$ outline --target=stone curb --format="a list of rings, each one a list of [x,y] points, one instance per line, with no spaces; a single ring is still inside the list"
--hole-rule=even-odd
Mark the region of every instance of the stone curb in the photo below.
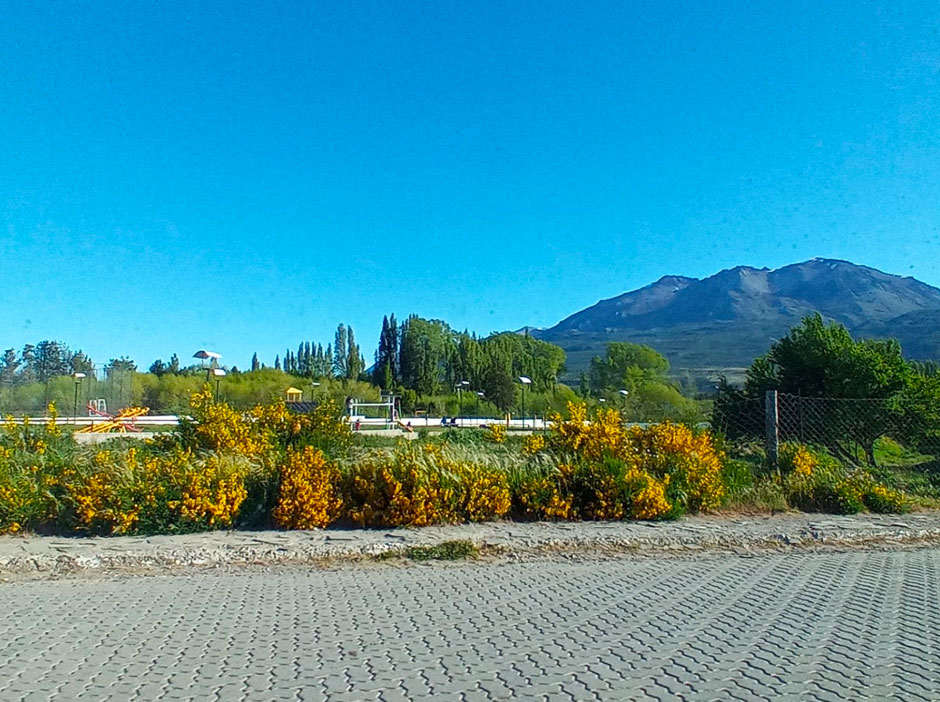
[[[940,512],[923,512],[909,515],[857,515],[849,517],[826,515],[784,514],[780,515],[691,517],[675,522],[496,523],[389,530],[351,530],[333,529],[305,532],[237,531],[154,537],[71,538],[31,536],[0,536],[0,579],[46,578],[70,575],[87,575],[181,573],[195,570],[285,565],[327,565],[375,560],[381,554],[404,555],[412,546],[433,546],[449,540],[469,540],[485,555],[515,559],[554,557],[607,557],[619,555],[654,555],[693,556],[719,552],[746,555],[809,549],[940,547]]]

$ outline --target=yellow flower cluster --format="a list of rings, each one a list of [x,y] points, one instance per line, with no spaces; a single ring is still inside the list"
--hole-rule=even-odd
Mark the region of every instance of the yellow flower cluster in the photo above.
[[[635,465],[660,478],[668,476],[681,492],[685,494],[685,508],[694,511],[704,511],[716,509],[720,506],[725,493],[722,477],[723,454],[715,448],[710,433],[703,431],[695,432],[686,425],[665,422],[644,428],[634,427],[630,428],[629,445],[632,450],[630,456]]]
[[[812,476],[818,464],[817,458],[803,444],[796,444],[788,443],[781,446],[779,456],[779,466],[784,473],[792,473],[797,476],[808,477]]]
[[[308,446],[299,451],[289,449],[285,459],[279,470],[280,478],[278,493],[278,501],[273,513],[274,522],[284,529],[310,529],[326,527],[341,516],[343,503],[340,491],[340,474],[338,469],[326,460],[322,452]]]
[[[556,520],[567,520],[573,518],[573,495],[564,491],[559,476],[531,476],[523,480],[516,490],[515,497],[524,516],[537,519]],[[570,466],[561,466],[561,471],[570,470]]]
[[[50,402],[47,407],[47,421],[45,427],[45,431],[47,435],[56,437],[61,435],[61,431],[57,421],[59,415],[56,406],[54,402]]]
[[[208,386],[191,396],[190,405],[193,411],[195,434],[201,446],[209,449],[234,453],[245,456],[257,456],[265,452],[270,446],[268,433],[255,424],[252,420],[223,402],[216,402]]]
[[[534,455],[544,450],[546,446],[546,442],[544,436],[540,434],[531,434],[533,435],[526,436],[523,442],[523,453],[527,455]]]
[[[631,516],[636,519],[645,520],[653,520],[662,518],[670,513],[672,506],[666,498],[666,489],[671,478],[667,474],[661,481],[654,478],[647,473],[635,470],[628,473],[628,481],[642,485],[632,497]]]
[[[228,527],[232,525],[242,503],[247,496],[243,476],[236,472],[225,470],[217,456],[210,456],[200,469],[186,471],[181,486],[181,496],[179,508],[181,522],[184,526],[204,524],[209,527]]]
[[[506,438],[506,428],[503,424],[493,424],[489,425],[485,437],[489,442],[501,444],[505,442]]]

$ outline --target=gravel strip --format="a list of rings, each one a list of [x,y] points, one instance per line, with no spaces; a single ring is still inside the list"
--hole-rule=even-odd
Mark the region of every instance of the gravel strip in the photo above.
[[[470,540],[484,553],[519,558],[561,554],[588,556],[624,554],[693,554],[713,552],[756,553],[807,548],[894,547],[940,544],[940,510],[903,515],[858,515],[850,516],[795,514],[744,516],[694,516],[671,522],[493,523],[391,530],[333,529],[310,531],[225,531],[171,536],[71,538],[43,536],[0,536],[0,580],[116,573],[183,572],[196,569],[285,564],[324,564],[368,559],[384,553],[403,553],[411,546],[430,546],[450,540]]]

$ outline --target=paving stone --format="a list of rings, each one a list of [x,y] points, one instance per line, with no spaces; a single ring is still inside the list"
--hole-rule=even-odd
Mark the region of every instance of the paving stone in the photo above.
[[[940,549],[791,553],[743,558],[730,555],[668,558],[549,559],[449,565],[315,568],[282,566],[268,571],[0,583],[0,699],[5,700],[310,700],[517,699],[578,700],[796,700],[879,699],[940,700]]]

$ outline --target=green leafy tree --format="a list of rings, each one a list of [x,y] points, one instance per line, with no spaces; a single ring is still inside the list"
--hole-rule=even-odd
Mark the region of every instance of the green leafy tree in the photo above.
[[[720,386],[714,405],[713,423],[723,428],[729,435],[760,434],[760,424],[750,415],[760,410],[766,391],[771,390],[800,398],[798,402],[808,402],[802,398],[824,398],[826,408],[813,414],[811,439],[844,460],[854,461],[856,446],[862,451],[869,465],[875,463],[874,446],[876,439],[898,428],[898,418],[906,415],[908,425],[929,426],[929,422],[922,421],[932,390],[929,383],[918,379],[910,364],[904,360],[900,345],[896,340],[854,340],[842,324],[825,322],[819,314],[807,317],[784,337],[773,344],[767,354],[755,360],[748,370],[743,392]],[[751,414],[742,414],[739,407],[753,407]],[[843,403],[836,400],[856,400]]]
[[[808,397],[854,398],[889,398],[902,391],[909,384],[912,374],[911,366],[904,360],[900,345],[896,340],[854,340],[843,325],[835,323],[827,324],[818,313],[806,318],[783,338],[774,343],[766,355],[756,360],[748,371],[744,390],[751,396],[762,396],[764,391],[772,389],[784,393],[802,395]]]

